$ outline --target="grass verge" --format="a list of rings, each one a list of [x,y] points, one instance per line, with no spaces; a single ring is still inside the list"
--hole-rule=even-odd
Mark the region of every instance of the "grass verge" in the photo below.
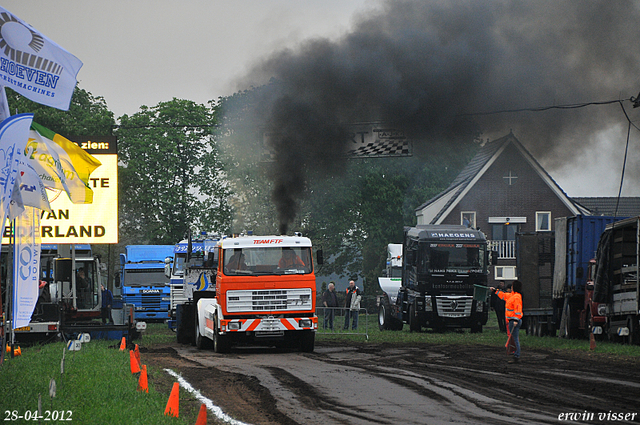
[[[76,423],[89,424],[171,424],[194,423],[197,415],[180,413],[180,418],[166,417],[164,413],[173,379],[162,370],[148,366],[149,393],[137,391],[138,375],[131,375],[129,353],[119,351],[117,341],[95,340],[82,345],[80,352],[66,351],[64,358],[64,370],[61,374],[61,366],[65,344],[61,342],[22,348],[22,355],[6,361],[0,368],[0,412],[3,420],[10,420],[13,413],[23,417],[28,410],[31,417],[38,409],[38,399],[40,396],[43,416],[48,412],[64,412],[64,417]],[[157,335],[152,330],[143,340],[159,341],[166,340],[169,336]],[[55,397],[50,397],[50,383],[53,378],[56,388]],[[187,396],[181,389],[181,399]],[[17,419],[14,423],[29,423]],[[141,362],[145,363],[144,354]]]

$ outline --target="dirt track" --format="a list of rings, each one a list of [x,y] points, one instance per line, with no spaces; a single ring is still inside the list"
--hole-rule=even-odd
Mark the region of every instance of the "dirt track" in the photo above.
[[[518,365],[507,364],[504,351],[496,347],[476,346],[398,346],[342,342],[338,344],[316,343],[315,353],[281,352],[263,348],[239,348],[224,356],[185,345],[173,344],[146,351],[145,357],[153,365],[172,368],[235,419],[252,424],[506,424],[560,423],[559,416],[564,413],[579,414],[574,423],[640,423],[640,360],[613,358],[598,353],[574,352],[526,351]],[[606,420],[609,413],[626,414],[629,421]]]

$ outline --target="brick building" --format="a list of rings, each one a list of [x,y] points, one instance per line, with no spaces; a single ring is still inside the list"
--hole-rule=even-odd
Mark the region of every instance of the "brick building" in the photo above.
[[[417,224],[461,224],[481,230],[490,241],[491,247],[499,252],[499,261],[490,274],[490,283],[500,280],[514,279],[517,275],[516,262],[515,236],[517,232],[554,231],[554,218],[572,216],[579,214],[590,214],[589,210],[570,198],[540,165],[511,132],[506,136],[485,144],[445,191],[416,208]]]

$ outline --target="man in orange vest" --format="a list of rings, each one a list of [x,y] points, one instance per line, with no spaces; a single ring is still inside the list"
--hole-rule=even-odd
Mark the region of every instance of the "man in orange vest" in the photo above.
[[[515,350],[513,354],[513,359],[508,362],[511,363],[516,363],[519,361],[520,353],[519,332],[522,322],[523,313],[522,312],[522,298],[521,294],[522,288],[522,283],[517,280],[513,282],[511,294],[498,290],[496,293],[497,296],[505,301],[505,318],[508,324],[507,328],[515,345]],[[496,288],[491,287],[491,291],[496,291]]]

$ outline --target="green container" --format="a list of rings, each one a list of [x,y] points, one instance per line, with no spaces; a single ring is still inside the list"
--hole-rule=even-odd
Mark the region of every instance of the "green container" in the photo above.
[[[474,286],[474,290],[473,299],[476,301],[482,301],[482,302],[486,301],[488,296],[490,292],[490,288],[485,286],[475,284]]]

